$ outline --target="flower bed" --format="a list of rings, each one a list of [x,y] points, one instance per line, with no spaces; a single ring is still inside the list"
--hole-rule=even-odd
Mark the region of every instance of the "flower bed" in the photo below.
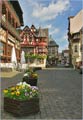
[[[21,82],[15,86],[9,88],[4,90],[4,110],[8,112],[12,113],[19,116],[28,115],[30,114],[39,112],[39,94],[38,87],[34,86],[30,86],[30,85],[24,82]]]

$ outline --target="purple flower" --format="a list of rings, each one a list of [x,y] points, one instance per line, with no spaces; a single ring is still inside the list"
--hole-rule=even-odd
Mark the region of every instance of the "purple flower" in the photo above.
[[[32,90],[38,90],[38,87],[36,86],[31,86]]]
[[[29,93],[32,94],[32,92]]]
[[[25,91],[25,96],[29,96],[30,95],[26,92]]]

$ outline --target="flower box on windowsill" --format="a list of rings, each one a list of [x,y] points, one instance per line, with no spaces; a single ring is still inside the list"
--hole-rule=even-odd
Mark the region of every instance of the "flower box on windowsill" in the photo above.
[[[38,97],[29,99],[27,100],[25,100],[21,101],[23,100],[18,100],[6,97],[4,97],[4,110],[8,112],[15,114],[13,115],[23,116],[31,114],[35,114],[35,113],[39,112],[39,98]]]

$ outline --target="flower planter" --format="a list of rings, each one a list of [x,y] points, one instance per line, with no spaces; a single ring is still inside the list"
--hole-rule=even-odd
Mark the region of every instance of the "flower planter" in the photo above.
[[[31,85],[32,86],[37,86],[37,81],[38,79],[37,78],[33,78],[23,77],[23,81],[21,82],[25,82]]]
[[[37,79],[33,78],[29,78],[28,80],[28,84],[30,84],[32,86],[37,86]]]
[[[4,110],[15,115],[22,116],[29,115],[30,114],[34,114],[38,112],[39,112],[40,108],[39,110],[39,98],[38,97],[36,98],[32,98],[28,100],[22,100],[24,101],[20,100],[13,99],[6,97],[4,97]]]
[[[29,77],[25,76],[24,75],[22,82],[24,82],[28,83],[28,81]]]

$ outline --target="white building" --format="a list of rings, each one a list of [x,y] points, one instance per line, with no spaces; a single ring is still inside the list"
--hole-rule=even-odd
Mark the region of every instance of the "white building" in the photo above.
[[[68,20],[69,20],[68,33],[69,46],[70,54],[69,52],[71,64],[74,66],[77,65],[75,66],[79,67],[82,60],[81,49],[81,44],[83,44],[79,41],[83,41],[80,39],[82,39],[81,34],[82,34],[81,30],[83,26],[83,18],[82,20],[83,15],[83,11],[82,9],[79,13],[78,12],[76,16],[70,16]]]

